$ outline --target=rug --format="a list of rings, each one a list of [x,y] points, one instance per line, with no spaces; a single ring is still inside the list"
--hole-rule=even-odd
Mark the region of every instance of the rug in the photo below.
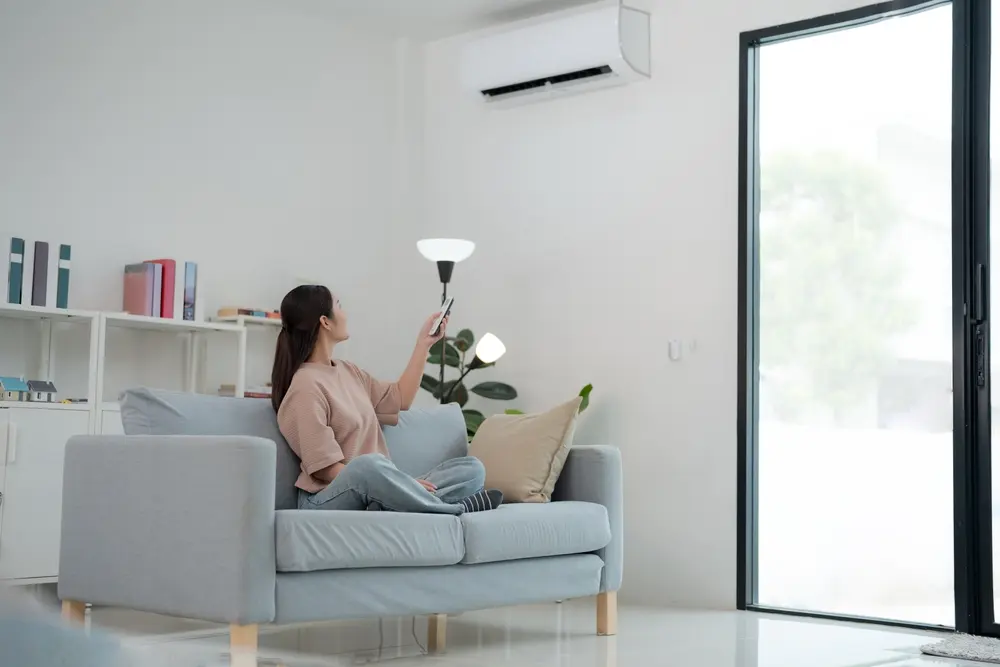
[[[921,652],[928,655],[934,656],[1000,664],[1000,639],[962,634],[956,634],[946,639],[920,648]]]

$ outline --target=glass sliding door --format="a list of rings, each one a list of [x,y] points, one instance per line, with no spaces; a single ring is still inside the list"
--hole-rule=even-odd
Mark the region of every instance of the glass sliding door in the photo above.
[[[1000,607],[1000,548],[1000,451],[990,456],[991,486],[990,494],[989,535],[983,534],[981,538],[989,543],[992,562],[990,568],[992,593],[988,596],[991,606],[986,608],[983,615],[984,625],[993,625],[991,634],[1000,634],[1000,628],[996,627],[996,614]],[[1000,43],[992,49],[989,82],[990,116],[988,125],[980,129],[989,132],[989,164],[995,164],[1000,152]],[[994,233],[991,215],[979,225],[989,230],[977,239],[988,253],[989,275],[989,294],[982,295],[992,311],[991,295],[1000,295],[1000,234]],[[977,387],[991,397],[989,415],[983,415],[980,424],[982,430],[989,429],[991,450],[993,443],[1000,443],[1000,392],[991,392],[989,385],[993,379],[1000,378],[1000,362],[989,356],[990,383]],[[985,312],[977,337],[990,338],[989,349],[997,349],[1000,344],[996,333],[991,332],[989,312]],[[1000,40],[1000,8],[995,8],[990,19],[981,14],[975,18],[991,25],[991,34]],[[1000,181],[995,173],[991,172],[989,190],[991,194],[988,204],[992,208],[998,200]],[[982,96],[986,91],[978,91]]]
[[[744,606],[947,626],[955,625],[953,513],[952,86],[952,7],[950,3],[896,3],[744,36],[745,84],[742,239],[744,264],[742,433],[745,444],[742,484],[747,554],[742,591]]]

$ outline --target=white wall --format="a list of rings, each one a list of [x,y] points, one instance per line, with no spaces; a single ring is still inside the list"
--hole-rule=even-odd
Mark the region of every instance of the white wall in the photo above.
[[[120,310],[122,265],[156,256],[197,259],[206,285],[208,313],[225,304],[257,304],[274,309],[299,276],[321,280],[336,289],[353,315],[350,354],[378,371],[403,367],[419,323],[403,336],[384,331],[377,307],[393,295],[393,281],[385,270],[383,241],[405,207],[407,173],[397,167],[411,132],[402,121],[406,46],[341,22],[321,4],[305,0],[93,0],[1,0],[0,19],[0,236],[20,235],[73,245],[71,307]]]
[[[700,0],[653,0],[639,3],[653,12],[653,79],[647,83],[507,110],[490,110],[459,88],[458,50],[464,36],[433,43],[426,51],[424,162],[425,234],[465,236],[479,243],[475,256],[456,270],[456,324],[491,329],[507,343],[508,355],[492,373],[519,388],[521,408],[542,408],[567,398],[588,381],[595,384],[591,411],[586,414],[576,442],[611,442],[623,450],[626,481],[626,573],[622,597],[633,602],[728,608],[736,604],[736,505],[738,33],[862,5],[858,0],[765,0],[723,3]],[[667,339],[686,341],[684,360],[672,364],[663,350]]]

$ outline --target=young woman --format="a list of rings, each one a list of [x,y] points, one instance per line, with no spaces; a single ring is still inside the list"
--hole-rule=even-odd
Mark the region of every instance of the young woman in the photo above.
[[[433,337],[429,331],[437,315],[425,321],[410,361],[397,382],[380,382],[349,362],[333,359],[334,347],[348,338],[347,316],[326,286],[301,285],[287,294],[281,304],[282,327],[279,333],[272,374],[272,398],[280,430],[302,463],[298,481],[300,509],[354,510],[377,509],[392,511],[456,514],[493,509],[503,501],[500,491],[483,489],[485,471],[480,460],[470,456],[447,461],[417,480],[393,466],[380,425],[397,425],[400,410],[408,410],[418,392],[429,348],[445,336],[445,325]]]

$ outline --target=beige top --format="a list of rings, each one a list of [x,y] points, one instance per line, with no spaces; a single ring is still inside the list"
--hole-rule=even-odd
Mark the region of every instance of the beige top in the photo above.
[[[296,483],[297,487],[311,493],[321,491],[327,484],[313,477],[314,473],[340,462],[348,462],[360,455],[378,453],[389,456],[380,424],[397,425],[402,403],[398,384],[378,381],[351,363],[338,360],[331,364],[305,363],[296,372],[279,408],[277,418],[280,431],[301,461],[301,473]]]

